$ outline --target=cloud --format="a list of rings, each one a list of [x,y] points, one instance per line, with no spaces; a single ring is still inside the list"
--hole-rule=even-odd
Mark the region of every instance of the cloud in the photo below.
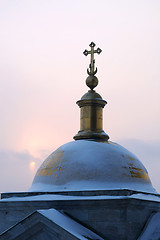
[[[17,152],[9,150],[7,151],[0,151],[0,192],[15,191],[25,191],[29,188],[31,184],[36,170],[39,166],[41,162],[38,158],[36,158],[27,152]],[[31,171],[30,166],[30,162],[35,162],[36,168],[34,171]]]

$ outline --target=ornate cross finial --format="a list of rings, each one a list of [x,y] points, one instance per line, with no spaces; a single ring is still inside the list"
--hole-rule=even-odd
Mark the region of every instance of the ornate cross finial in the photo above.
[[[100,48],[97,48],[97,50],[94,50],[95,45],[96,47],[95,43],[91,42],[91,44],[89,45],[91,48],[91,50],[90,51],[86,50],[82,53],[86,56],[89,54],[91,54],[91,62],[89,66],[90,70],[88,68],[87,71],[88,75],[95,75],[97,72],[97,67],[95,70],[94,67],[95,62],[94,57],[94,53],[100,54],[102,51]]]

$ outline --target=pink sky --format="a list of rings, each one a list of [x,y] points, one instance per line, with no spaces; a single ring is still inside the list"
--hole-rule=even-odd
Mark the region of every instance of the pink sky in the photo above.
[[[47,155],[66,142],[71,141],[79,129],[79,110],[75,103],[89,89],[85,86],[86,72],[90,58],[83,55],[83,51],[89,48],[89,42],[94,41],[102,50],[101,55],[96,56],[96,64],[98,71],[99,84],[96,90],[108,103],[104,110],[104,130],[109,134],[112,141],[118,142],[136,154],[147,168],[154,186],[160,192],[160,180],[159,176],[160,160],[160,70],[159,66],[160,60],[160,0],[116,0],[110,1],[102,0],[98,1],[92,0],[71,0],[65,1],[43,0],[6,0],[0,2],[0,81],[1,85],[0,92],[0,161],[1,165],[0,174],[0,191],[17,191],[26,190],[30,187],[35,171]],[[32,161],[36,162],[34,170],[29,169]]]

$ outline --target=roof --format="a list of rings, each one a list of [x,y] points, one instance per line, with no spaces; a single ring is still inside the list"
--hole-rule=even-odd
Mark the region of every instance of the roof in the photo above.
[[[53,239],[57,240],[61,239],[78,240],[88,240],[86,239],[95,240],[103,240],[103,238],[102,238],[90,230],[78,223],[77,222],[66,215],[54,209],[50,209],[48,210],[38,210],[28,216],[16,224],[0,235],[0,239],[3,240],[12,240],[17,239],[21,240],[30,239],[43,239],[47,240],[55,238]]]

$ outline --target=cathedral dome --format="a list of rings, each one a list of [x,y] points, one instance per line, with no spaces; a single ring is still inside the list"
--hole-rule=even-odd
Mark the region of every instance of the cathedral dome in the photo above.
[[[35,176],[31,189],[31,191],[72,191],[99,190],[122,189],[128,189],[140,191],[144,191],[152,193],[156,191],[153,188],[146,169],[136,156],[118,144],[108,141],[104,142],[100,142],[89,140],[78,140],[63,145],[50,155],[42,164]]]
[[[98,78],[94,76],[97,72],[97,68],[95,69],[94,53],[101,53],[101,49],[97,48],[97,50],[94,49],[95,45],[92,41],[90,45],[91,51],[85,50],[84,55],[91,54],[91,62],[87,71],[89,76],[87,78],[86,83],[90,90],[85,94],[82,97],[77,103],[80,108],[80,131],[73,137],[76,141],[67,143],[59,148],[46,159],[38,170],[32,183],[31,191],[75,191],[96,190],[129,189],[139,191],[145,191],[151,193],[155,192],[148,175],[147,171],[141,162],[137,158],[137,157],[121,146],[113,142],[109,141],[109,136],[103,131],[103,108],[107,103],[94,89],[98,83]]]

